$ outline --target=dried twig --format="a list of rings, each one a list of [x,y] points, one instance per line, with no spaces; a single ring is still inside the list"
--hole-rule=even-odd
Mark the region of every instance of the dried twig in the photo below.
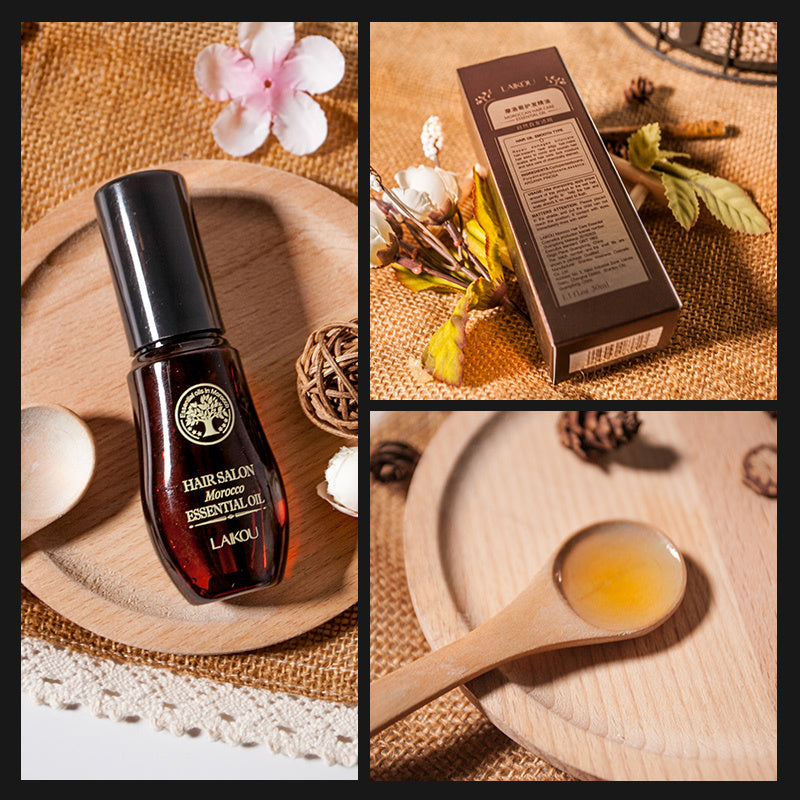
[[[717,120],[709,120],[707,121],[696,121],[680,123],[659,123],[663,135],[681,139],[702,138],[716,138],[724,136],[726,132],[726,127],[724,122]],[[600,135],[607,138],[627,137],[643,126],[639,125],[610,126],[598,128]]]
[[[623,179],[633,184],[640,184],[646,187],[648,191],[655,201],[663,205],[667,206],[667,201],[663,185],[659,179],[646,172],[635,167],[628,161],[613,154],[610,154],[612,160],[618,171]]]

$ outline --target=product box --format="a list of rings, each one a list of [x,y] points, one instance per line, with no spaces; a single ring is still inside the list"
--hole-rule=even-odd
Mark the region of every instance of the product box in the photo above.
[[[519,281],[553,384],[581,372],[666,346],[673,333],[682,305],[559,54],[555,47],[503,58],[458,69],[468,123],[474,138],[478,161],[488,170],[490,183]]]

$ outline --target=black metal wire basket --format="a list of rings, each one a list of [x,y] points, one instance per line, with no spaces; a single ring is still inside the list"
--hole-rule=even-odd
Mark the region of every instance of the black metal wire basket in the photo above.
[[[667,60],[697,72],[738,82],[777,85],[777,22],[620,22],[621,26],[639,43]]]

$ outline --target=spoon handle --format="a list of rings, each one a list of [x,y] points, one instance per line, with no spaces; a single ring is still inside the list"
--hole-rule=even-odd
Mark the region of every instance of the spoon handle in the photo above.
[[[461,684],[519,656],[558,645],[561,640],[561,627],[565,622],[559,602],[553,603],[552,581],[548,570],[543,570],[517,598],[497,614],[456,640],[427,654],[372,683],[370,687],[370,736],[433,699]]]
[[[487,652],[481,647],[476,646],[480,629],[475,629],[462,638],[429,653],[372,682],[370,686],[370,737],[433,699],[489,669],[491,665],[487,666]]]
[[[618,638],[587,624],[571,611],[554,587],[552,576],[552,564],[548,564],[516,599],[498,613],[462,637],[374,681],[370,687],[370,736],[451,689],[513,659],[545,650]]]

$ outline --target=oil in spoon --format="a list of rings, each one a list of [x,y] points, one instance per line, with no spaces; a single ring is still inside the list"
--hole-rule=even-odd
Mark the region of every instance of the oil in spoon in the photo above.
[[[663,536],[647,526],[621,520],[610,521],[592,529],[591,535],[576,537],[556,562],[554,574],[564,596],[571,607],[586,621],[601,628],[620,632],[653,625],[664,619],[665,611],[675,608],[682,597],[685,584],[685,570],[676,568],[682,559],[677,549]]]

